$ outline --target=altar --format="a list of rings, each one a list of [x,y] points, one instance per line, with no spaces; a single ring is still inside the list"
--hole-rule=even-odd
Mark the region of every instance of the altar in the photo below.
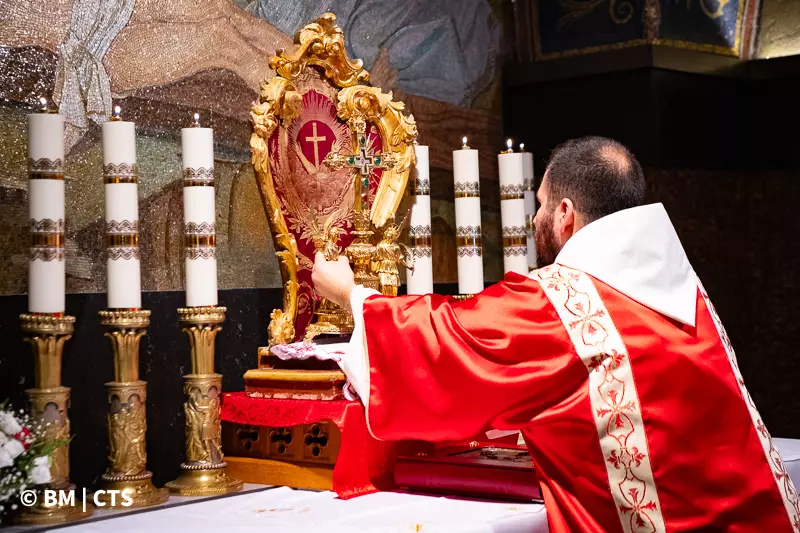
[[[543,505],[534,503],[524,504],[466,500],[451,498],[400,493],[377,493],[346,501],[339,500],[333,492],[316,492],[279,487],[229,497],[90,523],[77,525],[59,530],[64,533],[130,533],[146,531],[223,531],[227,533],[262,531],[280,531],[287,533],[314,531],[327,531],[341,533],[445,532],[450,533],[547,533],[546,516]]]
[[[450,533],[548,533],[546,510],[542,504],[498,501],[406,493],[398,491],[374,493],[343,501],[332,492],[291,489],[287,487],[272,487],[247,484],[242,493],[218,497],[193,499],[189,497],[172,496],[167,503],[155,508],[114,511],[99,510],[91,520],[57,530],[62,533],[131,533],[145,531],[195,532],[202,530],[215,530],[228,532],[277,531],[289,533],[319,530],[341,533],[445,532]],[[795,478],[800,478],[800,440],[776,438],[775,443],[784,458],[787,472]],[[11,527],[8,533],[28,533],[50,531],[47,527]]]

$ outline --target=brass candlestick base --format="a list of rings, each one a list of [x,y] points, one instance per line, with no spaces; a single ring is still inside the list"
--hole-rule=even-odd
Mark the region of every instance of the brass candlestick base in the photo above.
[[[222,386],[222,375],[214,373],[215,338],[225,318],[226,307],[212,307],[178,308],[182,330],[189,336],[192,364],[192,373],[184,377],[184,391],[187,397],[184,407],[186,418],[186,462],[181,464],[181,475],[175,480],[166,484],[170,492],[190,496],[225,494],[239,491],[243,486],[242,482],[226,475],[226,465],[221,447],[220,397]]]
[[[83,510],[83,502],[76,498],[74,505],[64,505],[60,502],[56,502],[52,505],[46,504],[45,493],[45,489],[57,489],[70,490],[75,488],[74,484],[56,488],[53,484],[33,489],[36,494],[36,502],[33,506],[25,507],[23,512],[14,519],[16,523],[22,525],[46,525],[72,522],[84,519],[90,517],[93,512],[93,505],[86,503],[86,511]]]
[[[107,383],[109,411],[108,416],[109,457],[110,466],[101,478],[101,486],[106,492],[97,494],[96,498],[107,506],[120,505],[120,495],[107,491],[117,490],[124,491],[134,501],[126,508],[151,506],[163,503],[168,499],[168,490],[156,488],[152,483],[152,473],[146,470],[146,382],[139,380],[139,356],[140,338],[144,335],[149,324],[150,310],[110,310],[100,312],[101,324],[110,330],[105,335],[111,340],[114,357],[114,369],[115,381]]]
[[[50,314],[24,314],[20,316],[22,330],[26,335],[25,340],[31,344],[34,356],[35,378],[35,388],[26,391],[30,406],[32,417],[41,421],[45,428],[44,438],[49,441],[64,442],[51,453],[51,482],[44,486],[37,488],[37,502],[34,506],[28,507],[16,518],[17,523],[42,525],[74,521],[90,516],[93,508],[88,505],[84,513],[82,504],[76,501],[74,505],[46,504],[43,491],[47,489],[69,489],[75,487],[69,483],[69,452],[70,424],[68,416],[70,389],[61,385],[61,373],[64,343],[71,337],[74,330],[75,317]]]

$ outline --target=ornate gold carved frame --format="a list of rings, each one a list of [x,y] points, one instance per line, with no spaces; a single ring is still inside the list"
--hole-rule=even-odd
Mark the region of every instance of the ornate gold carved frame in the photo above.
[[[270,81],[262,80],[258,102],[253,103],[250,114],[253,127],[251,138],[252,161],[273,237],[280,266],[284,290],[283,309],[276,309],[270,314],[269,335],[269,346],[293,342],[295,335],[295,323],[298,307],[297,244],[286,223],[275,188],[270,169],[269,138],[275,129],[288,123],[299,115],[303,99],[292,83],[307,67],[319,67],[330,82],[339,88],[337,110],[339,118],[346,121],[355,139],[356,131],[368,121],[376,126],[382,139],[384,152],[391,153],[397,162],[393,168],[383,172],[370,212],[370,218],[374,227],[380,228],[393,217],[403,197],[411,166],[415,161],[413,145],[417,132],[413,116],[403,115],[404,103],[392,101],[392,93],[385,94],[378,88],[369,86],[369,73],[363,69],[362,60],[350,60],[346,54],[343,31],[336,23],[335,14],[327,13],[299,31],[294,38],[297,48],[292,54],[279,49],[270,60],[270,67],[278,73]]]

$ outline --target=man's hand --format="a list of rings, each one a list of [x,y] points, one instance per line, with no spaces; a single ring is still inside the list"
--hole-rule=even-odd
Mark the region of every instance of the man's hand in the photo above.
[[[354,275],[347,258],[343,256],[339,256],[337,261],[327,261],[322,253],[317,252],[315,256],[315,262],[312,274],[312,283],[317,294],[346,309],[350,308],[350,295],[355,286]]]

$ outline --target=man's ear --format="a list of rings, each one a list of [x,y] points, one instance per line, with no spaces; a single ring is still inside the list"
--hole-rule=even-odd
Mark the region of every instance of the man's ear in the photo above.
[[[558,235],[562,245],[574,234],[576,227],[576,214],[572,200],[568,198],[564,198],[560,201],[557,212]]]

